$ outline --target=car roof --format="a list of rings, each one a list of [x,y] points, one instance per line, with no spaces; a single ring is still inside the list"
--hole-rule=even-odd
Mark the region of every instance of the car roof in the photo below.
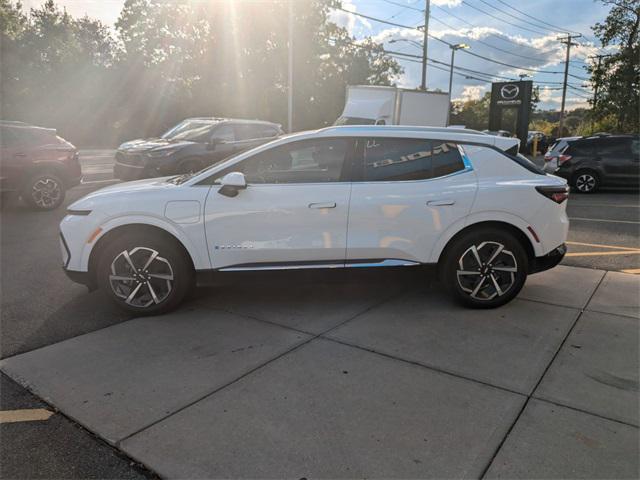
[[[573,139],[569,140],[569,142],[574,143],[583,141],[587,141],[601,140],[603,141],[611,139],[620,139],[631,138],[635,138],[639,135],[629,134],[608,134],[606,135],[597,135],[577,137]]]
[[[296,139],[300,140],[305,139],[341,136],[348,137],[384,137],[433,139],[445,141],[484,144],[498,147],[502,150],[507,150],[520,143],[518,138],[490,135],[479,131],[468,129],[443,127],[371,125],[359,126],[353,126],[333,126],[322,129],[295,133],[283,136],[281,140]]]
[[[228,118],[216,117],[189,117],[184,120],[190,120],[209,121],[212,123],[221,123],[226,122],[243,123],[260,124],[271,125],[280,127],[280,124],[268,121],[261,120],[247,119]]]

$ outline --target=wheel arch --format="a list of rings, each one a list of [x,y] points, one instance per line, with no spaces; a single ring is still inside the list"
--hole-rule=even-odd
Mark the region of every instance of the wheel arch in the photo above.
[[[198,259],[194,259],[193,250],[187,247],[184,239],[162,227],[151,223],[123,223],[107,230],[105,229],[95,242],[91,250],[87,252],[88,257],[86,264],[92,286],[96,286],[96,271],[100,256],[106,246],[111,242],[126,235],[137,233],[144,233],[158,237],[159,236],[164,238],[171,242],[184,253],[185,257],[189,260],[191,268],[195,271]]]
[[[531,236],[526,227],[526,223],[521,218],[519,222],[515,222],[504,220],[478,220],[472,223],[468,223],[452,232],[448,235],[441,236],[440,240],[432,252],[432,263],[438,263],[440,259],[444,257],[445,252],[450,245],[461,236],[471,231],[490,227],[507,231],[515,236],[523,245],[527,253],[530,264],[533,264],[535,257],[541,255],[540,251],[541,249],[540,243],[535,241]]]
[[[63,183],[64,189],[68,188],[69,180],[69,175],[67,169],[63,164],[51,161],[45,162],[37,162],[32,164],[25,173],[22,179],[22,184],[20,187],[21,192],[26,187],[28,182],[36,175],[48,173],[57,175]]]

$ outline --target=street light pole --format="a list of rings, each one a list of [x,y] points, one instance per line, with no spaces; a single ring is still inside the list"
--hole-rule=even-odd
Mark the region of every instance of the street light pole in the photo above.
[[[452,102],[452,88],[454,68],[454,64],[455,54],[456,50],[460,49],[464,49],[471,48],[466,44],[462,43],[460,44],[450,45],[451,53],[450,73],[449,80],[449,107],[447,113],[447,127],[450,122],[450,114]]]

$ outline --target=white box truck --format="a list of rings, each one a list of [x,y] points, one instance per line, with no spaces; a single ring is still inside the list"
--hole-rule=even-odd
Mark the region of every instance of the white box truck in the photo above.
[[[433,92],[382,86],[363,86],[347,86],[345,106],[342,114],[333,125],[400,125],[445,127],[447,123],[447,114],[449,107],[449,94],[442,92]]]

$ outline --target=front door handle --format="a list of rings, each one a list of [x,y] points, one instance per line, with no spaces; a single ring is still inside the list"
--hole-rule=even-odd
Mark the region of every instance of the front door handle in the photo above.
[[[448,206],[453,205],[455,204],[455,200],[451,199],[443,199],[439,200],[435,200],[427,201],[427,205],[430,206]]]
[[[16,153],[15,152],[14,157],[26,157],[26,154],[24,153]]]
[[[336,208],[336,203],[334,202],[324,202],[320,203],[311,203],[307,206],[310,208],[315,209],[317,209]]]

